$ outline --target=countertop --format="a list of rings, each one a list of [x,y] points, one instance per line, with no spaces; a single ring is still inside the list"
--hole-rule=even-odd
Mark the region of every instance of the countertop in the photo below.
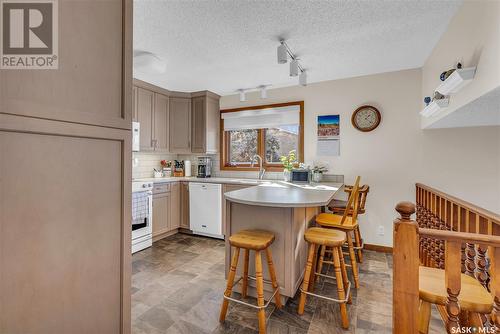
[[[340,183],[297,184],[280,181],[269,181],[266,183],[262,183],[256,186],[225,193],[225,198],[230,201],[243,204],[260,206],[279,207],[315,207],[328,205],[336,193],[344,185]]]
[[[279,182],[274,180],[265,180],[238,178],[234,178],[212,177],[208,178],[186,177],[163,177],[161,178],[137,178],[132,180],[132,182],[142,182],[163,183],[167,183],[183,181],[203,183],[213,183],[228,184],[251,185],[256,185],[268,183],[273,182]]]
[[[343,184],[330,182],[305,184],[298,184],[275,180],[262,180],[254,179],[214,177],[208,178],[186,177],[166,177],[162,178],[143,178],[133,179],[133,182],[141,182],[164,183],[184,181],[192,182],[249,185],[250,187],[225,193],[225,198],[230,201],[243,204],[260,206],[279,207],[312,207],[328,205]]]

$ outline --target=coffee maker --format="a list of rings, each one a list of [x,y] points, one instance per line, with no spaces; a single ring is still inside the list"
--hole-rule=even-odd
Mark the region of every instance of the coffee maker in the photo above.
[[[211,177],[211,169],[212,167],[211,162],[211,158],[207,156],[198,157],[197,177],[200,178],[206,178]]]

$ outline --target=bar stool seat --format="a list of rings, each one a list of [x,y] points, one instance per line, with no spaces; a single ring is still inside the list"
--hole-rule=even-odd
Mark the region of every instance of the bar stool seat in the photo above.
[[[275,304],[278,309],[282,307],[281,303],[281,299],[274,266],[272,259],[271,251],[269,247],[275,239],[274,234],[268,231],[262,230],[242,230],[232,235],[228,238],[230,245],[234,248],[230,270],[228,275],[227,284],[221,309],[219,321],[224,323],[227,312],[229,301],[239,303],[257,309],[259,325],[259,334],[266,334],[266,329],[265,307],[266,309],[274,297]],[[231,297],[233,287],[242,280],[241,294],[244,299],[247,295],[248,283],[249,278],[256,282],[257,300],[257,306],[238,299]],[[244,249],[244,263],[243,274],[239,279],[235,281],[235,276],[240,253],[240,249]],[[271,280],[264,280],[262,264],[261,251],[265,251]],[[248,275],[249,265],[249,251],[255,251],[255,277]],[[273,293],[269,301],[265,305],[264,296],[264,283],[271,284],[273,288]]]
[[[261,230],[243,230],[229,237],[229,241],[232,246],[246,249],[257,250],[263,250],[269,247],[275,239],[275,235],[267,231]]]
[[[315,219],[318,224],[325,227],[336,228],[347,230],[352,230],[356,229],[358,225],[357,221],[353,221],[352,217],[350,216],[345,217],[345,220],[342,224],[342,215],[333,214],[329,213],[322,213],[317,215]]]
[[[317,227],[312,227],[307,230],[305,234],[305,240],[310,243],[326,246],[333,247],[341,247],[346,240],[346,233],[338,230],[328,229]]]

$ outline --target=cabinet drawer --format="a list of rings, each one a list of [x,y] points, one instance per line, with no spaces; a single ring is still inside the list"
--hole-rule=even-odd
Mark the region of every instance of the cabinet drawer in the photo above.
[[[155,183],[153,189],[153,194],[157,194],[161,193],[170,192],[170,183]]]

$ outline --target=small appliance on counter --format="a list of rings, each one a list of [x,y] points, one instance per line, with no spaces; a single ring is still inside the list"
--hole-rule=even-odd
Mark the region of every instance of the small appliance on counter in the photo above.
[[[311,171],[310,169],[302,168],[298,168],[296,169],[292,169],[290,179],[292,183],[310,183],[311,181]]]
[[[211,162],[211,158],[207,156],[198,157],[197,177],[200,178],[207,178],[211,177],[211,166],[212,168]]]

